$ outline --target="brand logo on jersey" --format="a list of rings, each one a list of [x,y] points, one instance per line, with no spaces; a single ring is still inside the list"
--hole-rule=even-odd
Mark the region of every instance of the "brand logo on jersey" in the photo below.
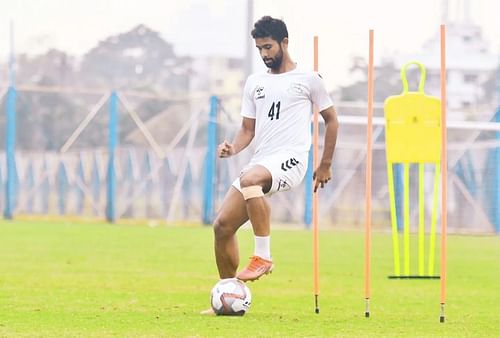
[[[286,161],[281,164],[281,168],[283,171],[287,171],[287,170],[291,169],[298,164],[299,164],[299,160],[298,162],[295,158],[292,158]]]
[[[258,86],[255,91],[256,95],[255,99],[258,100],[256,99],[261,99],[265,98],[264,87],[262,86]]]
[[[287,91],[288,91],[289,94],[295,96],[300,96],[307,95],[307,93],[308,91],[306,86],[300,83],[291,83]]]

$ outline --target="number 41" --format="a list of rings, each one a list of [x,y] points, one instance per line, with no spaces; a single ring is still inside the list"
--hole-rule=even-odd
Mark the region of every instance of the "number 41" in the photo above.
[[[279,120],[280,106],[280,102],[279,100],[276,104],[274,101],[269,111],[268,116],[272,120],[273,120],[275,116],[277,120],[278,118]],[[275,112],[275,106],[276,108],[276,115]]]

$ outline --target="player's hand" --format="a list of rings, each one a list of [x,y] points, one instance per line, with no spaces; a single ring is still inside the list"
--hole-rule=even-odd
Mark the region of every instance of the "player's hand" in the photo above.
[[[217,152],[218,156],[222,158],[230,157],[231,156],[235,154],[234,146],[226,141],[225,139],[224,142],[218,145]]]
[[[331,167],[330,165],[326,165],[320,164],[320,165],[315,171],[313,175],[314,185],[314,192],[316,192],[318,188],[319,187],[324,188],[325,184],[331,179],[332,175]]]

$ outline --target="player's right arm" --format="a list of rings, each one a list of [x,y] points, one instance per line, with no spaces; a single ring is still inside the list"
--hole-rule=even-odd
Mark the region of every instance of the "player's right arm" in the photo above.
[[[224,158],[237,154],[248,146],[254,137],[255,133],[255,128],[256,108],[253,99],[253,95],[255,88],[255,86],[250,76],[245,83],[243,92],[241,112],[242,118],[242,123],[232,143],[228,143],[226,140],[218,146],[218,156]]]
[[[244,149],[249,145],[253,138],[255,134],[255,119],[243,117],[242,123],[240,128],[237,133],[232,143],[228,143],[225,139],[218,147],[218,156],[222,158],[229,157],[238,153]]]

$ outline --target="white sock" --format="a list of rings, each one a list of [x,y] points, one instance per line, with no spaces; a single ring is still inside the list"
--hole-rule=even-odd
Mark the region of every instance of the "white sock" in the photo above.
[[[254,255],[258,256],[267,260],[271,260],[270,247],[270,236],[254,236],[255,244]]]

